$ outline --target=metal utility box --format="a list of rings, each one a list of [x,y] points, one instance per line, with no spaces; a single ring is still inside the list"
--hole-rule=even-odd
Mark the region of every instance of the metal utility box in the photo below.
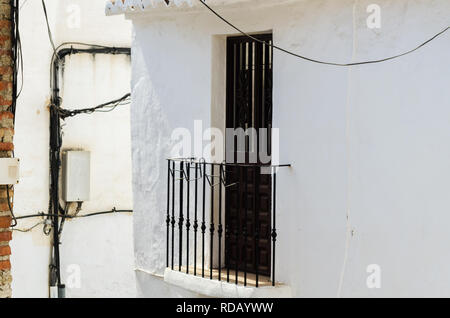
[[[79,202],[88,201],[90,198],[90,152],[86,151],[64,151],[62,158],[62,184],[63,199],[67,202]]]
[[[9,185],[18,184],[19,182],[19,159],[17,158],[0,158],[0,185]]]

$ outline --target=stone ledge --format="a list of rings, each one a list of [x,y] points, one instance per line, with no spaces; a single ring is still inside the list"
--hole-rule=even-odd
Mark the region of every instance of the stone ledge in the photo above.
[[[246,287],[221,281],[208,279],[187,274],[167,268],[164,274],[164,281],[169,284],[207,297],[226,298],[292,298],[292,292],[290,287],[286,285],[278,285],[274,287]]]

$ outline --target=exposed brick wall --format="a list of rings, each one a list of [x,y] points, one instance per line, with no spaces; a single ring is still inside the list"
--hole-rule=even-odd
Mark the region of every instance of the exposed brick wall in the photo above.
[[[10,0],[0,0],[0,157],[12,157],[14,127],[13,114],[7,110],[12,103],[12,94],[13,66],[11,46],[11,13]],[[11,219],[6,193],[6,188],[1,185],[0,192],[0,298],[11,297],[11,280],[12,282],[10,258],[11,250],[9,244],[12,238],[12,233],[10,229]],[[10,192],[11,197],[13,192]]]

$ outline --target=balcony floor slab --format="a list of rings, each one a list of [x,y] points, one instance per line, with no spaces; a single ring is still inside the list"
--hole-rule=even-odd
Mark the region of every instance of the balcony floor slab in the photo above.
[[[200,275],[194,276],[193,268],[190,268],[190,274],[186,274],[186,268],[182,268],[182,272],[168,268],[164,272],[164,281],[169,284],[179,287],[206,297],[229,298],[288,298],[292,297],[291,287],[283,284],[277,284],[273,286],[268,277],[259,277],[259,287],[255,287],[256,280],[254,274],[248,274],[247,279],[247,286],[243,286],[244,280],[244,273],[238,274],[238,280],[239,284],[235,285],[235,272],[230,271],[230,283],[227,282],[227,274],[226,269],[221,272],[222,281],[218,280],[219,274],[217,269],[213,269],[213,278],[211,281],[209,269],[205,271],[205,279],[201,275],[201,268],[197,273]]]

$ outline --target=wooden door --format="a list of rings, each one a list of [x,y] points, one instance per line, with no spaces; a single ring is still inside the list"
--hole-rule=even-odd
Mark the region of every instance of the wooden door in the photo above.
[[[226,247],[225,252],[226,266],[232,268],[269,276],[271,268],[271,239],[270,235],[271,221],[271,189],[272,181],[270,175],[262,174],[257,162],[250,165],[247,161],[245,167],[226,167],[227,184],[239,183],[226,188],[226,221]],[[227,107],[226,122],[227,128],[241,128],[245,130],[252,127],[259,131],[260,128],[272,129],[272,66],[273,52],[270,46],[245,37],[229,37],[227,41]],[[254,36],[267,43],[272,43],[272,34],[264,34]],[[226,149],[226,153],[233,152],[235,157],[235,163],[237,158],[237,142],[232,149]],[[247,140],[245,150],[245,157],[248,162],[249,144]],[[267,148],[270,155],[270,138],[265,138]],[[258,133],[258,150],[260,137]]]

